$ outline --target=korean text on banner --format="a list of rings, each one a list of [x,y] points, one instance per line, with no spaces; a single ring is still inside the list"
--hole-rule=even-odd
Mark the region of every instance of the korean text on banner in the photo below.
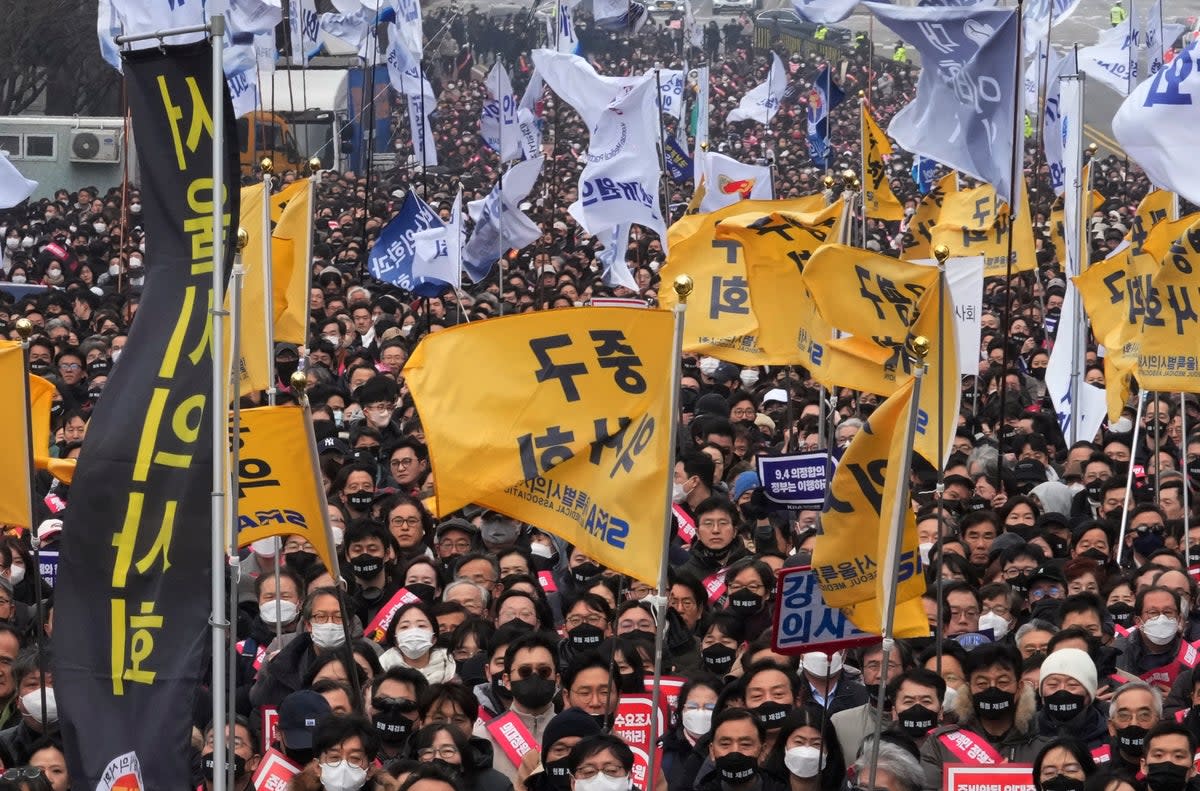
[[[863,171],[866,176],[863,198],[866,216],[877,220],[895,221],[904,220],[904,210],[891,188],[888,175],[887,159],[892,153],[892,146],[872,115],[869,106],[864,103],[861,108]]]
[[[973,189],[954,192],[945,196],[937,223],[931,232],[931,245],[947,244],[954,256],[984,256],[984,276],[1002,276],[1007,273],[1008,233],[1011,210],[1000,201],[992,185],[983,185]],[[1012,248],[1013,258],[1012,273],[1032,271],[1036,268],[1036,256],[1027,194],[1023,178],[1021,182],[1020,208],[1013,227],[1014,235]]]
[[[1200,358],[1194,345],[1200,319],[1192,303],[1192,297],[1200,288],[1200,222],[1196,222],[1174,242],[1157,272],[1144,288],[1141,309],[1141,339],[1137,361],[1137,379],[1142,389],[1200,393]]]
[[[831,651],[878,642],[880,637],[860,630],[848,619],[843,611],[827,604],[823,597],[814,572],[809,567],[782,569],[778,572],[774,628],[772,635],[772,648],[775,652],[794,655],[817,649]]]
[[[438,511],[445,514],[474,502],[541,527],[569,541],[602,565],[654,585],[657,579],[662,555],[662,537],[648,526],[668,508],[661,476],[671,465],[668,425],[671,384],[655,373],[668,369],[673,351],[673,315],[667,311],[626,308],[573,308],[542,314],[527,314],[460,326],[426,337],[417,347],[403,372],[424,422],[436,481]],[[486,392],[469,384],[491,375],[508,386]]]
[[[316,450],[309,438],[308,418],[303,408],[295,406],[276,406],[242,410],[238,437],[239,457],[238,482],[238,545],[244,547],[259,539],[275,536],[302,535],[309,541],[327,570],[336,568],[334,554],[326,527],[328,515],[323,485],[316,471]]]

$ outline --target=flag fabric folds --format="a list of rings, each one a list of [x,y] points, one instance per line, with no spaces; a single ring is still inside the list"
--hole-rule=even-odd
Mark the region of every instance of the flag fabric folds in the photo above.
[[[601,239],[605,246],[596,255],[596,260],[601,264],[603,282],[610,288],[622,287],[635,292],[640,290],[626,262],[625,253],[628,246],[630,227],[628,223],[615,226],[606,237]]]
[[[462,325],[428,336],[417,346],[403,373],[424,423],[437,488],[438,513],[447,513],[473,502],[543,528],[565,539],[603,566],[655,585],[662,557],[661,520],[668,506],[664,476],[672,462],[669,434],[671,383],[658,374],[669,368],[673,353],[673,315],[667,311],[597,306],[498,318],[484,323]],[[508,382],[500,389],[482,389],[472,385],[482,379]]]
[[[271,197],[273,290],[274,308],[274,340],[302,345],[306,345],[308,330],[312,222],[313,216],[313,184],[311,178],[303,178],[295,181]]]
[[[798,15],[809,22],[821,25],[831,25],[842,21],[851,15],[859,0],[792,0],[792,6]]]
[[[27,179],[21,174],[4,153],[0,153],[0,209],[6,209],[15,206],[28,198],[37,187],[39,182]]]
[[[749,165],[717,152],[701,152],[699,161],[702,165],[702,172],[706,190],[699,203],[701,212],[713,212],[746,200],[768,201],[774,198],[770,167],[763,165]]]
[[[1200,121],[1200,102],[1196,98],[1200,93],[1200,71],[1197,67],[1197,59],[1200,54],[1200,41],[1195,41],[1177,55],[1153,77],[1140,84],[1122,104],[1112,121],[1113,135],[1129,155],[1146,173],[1153,184],[1163,189],[1173,191],[1194,204],[1200,203],[1200,159],[1195,155],[1194,136]]]
[[[890,143],[871,114],[869,106],[865,102],[861,105],[862,161],[862,171],[866,176],[866,183],[863,190],[864,211],[867,217],[880,220],[897,221],[904,219],[904,209],[892,191],[888,176],[887,159],[893,153]]]
[[[465,233],[461,212],[462,190],[461,185],[452,206],[450,221],[443,223],[439,221],[430,228],[416,233],[414,237],[414,249],[413,276],[421,279],[442,281],[457,289],[461,286],[462,256]]]
[[[447,284],[439,281],[430,281],[414,276],[413,269],[415,254],[415,237],[418,232],[440,225],[442,221],[436,212],[410,188],[399,210],[383,229],[368,255],[368,268],[371,274],[378,279],[406,290],[417,296],[437,296]]]
[[[243,270],[241,297],[240,335],[236,361],[232,353],[233,319],[224,324],[226,357],[233,367],[238,395],[244,395],[269,388],[274,376],[274,359],[268,354],[266,341],[267,325],[265,314],[266,286],[265,268],[273,264],[263,258],[263,239],[270,229],[264,228],[263,204],[265,187],[261,183],[242,188],[239,201],[241,209],[239,228],[246,232],[248,241],[240,253]],[[225,294],[225,310],[232,310],[231,300],[232,291]]]
[[[81,788],[97,788],[107,767],[122,756],[140,763],[145,788],[172,788],[191,775],[189,756],[194,698],[202,680],[210,632],[210,514],[213,465],[211,428],[214,408],[225,414],[225,405],[211,403],[213,385],[210,309],[223,298],[212,293],[212,248],[213,108],[209,106],[212,52],[207,42],[126,54],[125,73],[134,137],[157,145],[138,145],[138,156],[146,226],[156,230],[146,238],[146,276],[142,304],[124,350],[91,417],[70,499],[88,506],[66,514],[55,599],[55,625],[79,639],[55,660],[54,683],[71,781]],[[237,134],[228,93],[224,99],[224,184],[238,184]],[[224,191],[224,216],[238,218],[237,189]],[[229,267],[235,247],[234,221],[223,230]]]
[[[318,464],[318,455],[309,417],[304,408],[290,405],[241,410],[238,440],[239,457],[237,506],[238,522],[237,544],[243,548],[260,539],[276,536],[302,535],[309,541],[326,569],[336,574],[338,563],[328,519],[327,505]]]
[[[930,243],[933,248],[940,244],[947,244],[956,256],[969,256],[982,255],[985,260],[985,277],[1007,274],[1008,231],[1013,211],[1002,202],[993,186],[986,184],[972,189],[956,191],[945,195],[937,221],[931,231]],[[1020,184],[1019,211],[1013,224],[1013,272],[1033,271],[1036,267],[1035,247],[1027,195],[1022,180]]]
[[[978,6],[944,7],[904,7],[873,3],[865,3],[877,18],[905,41],[911,43],[920,53],[924,67],[920,72],[916,98],[895,115],[887,131],[901,148],[937,161],[994,185],[1001,200],[1011,205],[1016,187],[1013,183],[1013,136],[1015,92],[1021,89],[1015,70],[1018,35],[1016,9]],[[929,134],[930,129],[945,129],[945,134]]]
[[[1194,344],[1200,327],[1200,320],[1190,296],[1200,292],[1200,221],[1196,221],[1174,241],[1155,274],[1143,284],[1141,294],[1131,293],[1130,300],[1140,297],[1140,304],[1134,303],[1133,310],[1139,317],[1141,325],[1136,377],[1140,386],[1145,390],[1200,393],[1200,357]]]
[[[25,372],[24,355],[21,343],[17,341],[0,340],[0,416],[0,442],[7,451],[0,455],[0,484],[3,488],[0,494],[0,524],[4,524],[32,528],[32,482],[30,478],[31,462],[27,450],[30,444],[32,427],[26,403],[29,380]]]
[[[829,113],[844,100],[844,92],[832,79],[832,73],[829,65],[825,63],[814,77],[813,84],[808,96],[807,111],[807,146],[811,158],[818,168],[826,170],[829,166],[829,157],[831,150],[829,131]]]
[[[406,98],[410,128],[410,138],[413,144],[414,163],[425,167],[437,165],[437,153],[429,115],[436,107],[436,98],[417,56],[406,46],[404,35],[395,22],[388,25],[388,46],[385,58],[392,88]],[[416,0],[401,0],[407,3]]]
[[[1134,19],[1130,17],[1117,26],[1102,30],[1097,37],[1097,44],[1077,50],[1079,70],[1107,86],[1122,96],[1128,96],[1139,79],[1139,42],[1142,32],[1136,25]]]
[[[933,186],[932,177],[937,163],[932,159],[918,155],[914,155],[911,171],[911,176],[915,185],[917,186],[919,193],[923,196],[929,193]]]
[[[741,99],[738,106],[729,112],[726,119],[727,124],[748,120],[753,120],[766,125],[773,119],[781,106],[788,79],[786,70],[778,55],[772,51],[772,64],[766,80],[750,90]]]
[[[883,611],[892,583],[896,585],[893,637],[926,637],[930,631],[921,601],[925,586],[914,516],[907,497],[902,500],[898,493],[909,459],[903,457],[910,411],[919,407],[913,397],[914,379],[910,378],[869,416],[844,453],[831,481],[827,510],[822,516],[823,529],[814,546],[812,564],[827,605],[844,608],[851,621],[861,630],[879,634],[883,627]],[[893,583],[893,569],[889,564],[897,509],[903,509],[903,540]],[[922,388],[934,386],[927,381]]]
[[[924,196],[905,226],[902,241],[902,259],[911,260],[932,259],[932,238],[933,230],[940,220],[941,212],[947,198],[958,191],[957,173],[951,172],[942,177]]]
[[[485,81],[485,88],[488,93],[488,100],[483,102],[480,123],[480,134],[485,144],[499,155],[501,163],[521,157],[520,132],[518,126],[518,105],[508,73],[501,62],[497,61]]]
[[[510,249],[522,249],[541,237],[541,228],[519,209],[539,177],[544,159],[539,157],[525,160],[513,166],[485,198],[467,203],[467,211],[474,224],[473,232],[463,251],[463,269],[473,283],[482,282],[494,263]]]

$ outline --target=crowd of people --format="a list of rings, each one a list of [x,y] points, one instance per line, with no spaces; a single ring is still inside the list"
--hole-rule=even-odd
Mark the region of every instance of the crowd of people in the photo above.
[[[677,791],[935,791],[948,764],[1030,763],[1036,791],[1182,791],[1193,782],[1200,731],[1200,677],[1193,640],[1200,638],[1200,594],[1188,568],[1200,564],[1200,527],[1194,523],[1200,438],[1181,432],[1200,421],[1200,401],[1161,393],[1147,404],[1135,445],[1132,408],[1094,437],[1066,443],[1042,382],[1064,291],[1063,258],[1048,222],[1054,198],[1044,161],[1029,144],[1025,162],[1037,250],[1037,270],[987,283],[979,376],[965,377],[963,407],[939,498],[937,470],[918,473],[913,487],[931,636],[897,641],[883,664],[883,646],[792,656],[771,649],[776,571],[807,564],[821,528],[818,511],[773,511],[762,495],[754,459],[784,449],[845,448],[879,401],[873,395],[839,392],[822,432],[817,387],[801,369],[751,368],[685,353],[673,500],[695,537],[674,539],[668,591],[617,575],[554,535],[479,507],[435,516],[426,505],[435,485],[420,419],[404,384],[403,367],[420,337],[463,321],[575,305],[606,295],[657,298],[662,241],[636,228],[625,255],[639,292],[604,287],[593,243],[568,215],[588,138],[580,118],[548,91],[540,107],[548,161],[526,212],[545,232],[538,242],[504,256],[486,283],[422,300],[366,275],[367,252],[412,185],[443,215],[460,184],[467,200],[485,196],[501,168],[476,134],[484,89],[471,70],[501,57],[521,93],[530,79],[529,49],[544,34],[540,17],[440,11],[426,15],[437,102],[434,124],[441,167],[433,171],[323,172],[318,177],[308,344],[275,347],[280,399],[290,401],[290,374],[303,369],[343,574],[335,580],[302,536],[256,542],[240,558],[235,789],[243,791],[270,747],[300,766],[295,789],[415,788],[419,791],[616,791],[629,788],[635,754],[611,731],[621,695],[644,692],[653,674],[655,633],[665,618],[665,673],[685,679],[661,735],[654,789]],[[13,338],[16,318],[33,322],[29,370],[55,383],[52,455],[78,457],[92,409],[122,353],[147,267],[141,194],[135,185],[73,186],[0,214],[0,331]],[[44,521],[33,531],[10,530],[0,542],[0,757],[6,768],[0,789],[69,789],[53,696],[52,652],[69,651],[73,636],[53,636],[53,585],[35,574],[31,546],[56,547],[70,487],[43,473],[36,494]],[[806,154],[804,96],[822,58],[780,50],[797,89],[771,124],[724,124],[726,113],[767,73],[769,54],[751,48],[752,24],[744,16],[705,28],[702,47],[690,47],[670,19],[653,20],[636,35],[602,31],[580,17],[580,40],[601,74],[624,74],[706,60],[712,69],[712,150],[773,164],[778,198],[817,193],[823,176]],[[1088,223],[1094,260],[1124,238],[1148,183],[1128,162],[1098,152],[1093,186],[1105,199]],[[883,125],[914,93],[917,67],[873,54],[861,37],[841,52],[847,96],[863,91]],[[858,167],[858,108],[849,101],[831,112],[835,170]],[[196,705],[192,788],[212,781],[212,723]],[[889,182],[910,215],[920,199],[907,153],[896,152]],[[867,247],[898,253],[908,220],[867,223]],[[518,755],[490,723],[510,712],[529,733],[534,749]],[[377,633],[366,629],[403,588],[411,597]],[[675,217],[691,198],[691,182],[668,186]],[[1087,352],[1087,382],[1104,385],[1095,344]],[[278,711],[277,733],[261,732],[263,708]],[[403,115],[396,115],[397,150],[408,151]]]

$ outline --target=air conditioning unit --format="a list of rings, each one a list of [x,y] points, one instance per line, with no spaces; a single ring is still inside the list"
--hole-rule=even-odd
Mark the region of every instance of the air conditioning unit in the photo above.
[[[71,130],[70,145],[70,161],[88,163],[112,163],[119,162],[121,158],[121,130],[85,129]]]

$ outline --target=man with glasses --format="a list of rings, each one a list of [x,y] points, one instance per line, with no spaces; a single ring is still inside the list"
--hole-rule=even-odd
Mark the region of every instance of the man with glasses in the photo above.
[[[563,701],[565,708],[578,708],[600,721],[608,721],[616,710],[620,696],[614,678],[611,661],[598,653],[587,653],[576,656],[562,673]]]
[[[504,656],[502,681],[513,696],[508,710],[516,715],[536,740],[540,740],[547,725],[554,715],[554,697],[558,691],[559,677],[555,653],[557,641],[552,633],[531,632],[510,641]],[[515,777],[517,767],[508,757],[498,740],[503,737],[498,728],[490,728],[482,719],[477,721],[472,736],[488,740],[493,748],[493,768],[508,777]]]
[[[691,546],[687,562],[679,569],[680,575],[689,574],[700,580],[706,580],[733,563],[750,554],[737,534],[736,526],[740,518],[736,507],[728,499],[714,495],[700,503],[695,510],[697,534]]]
[[[226,726],[226,738],[233,740],[234,756],[234,778],[233,791],[245,791],[250,788],[253,775],[259,764],[261,757],[258,737],[250,730],[248,720],[237,715],[233,729]],[[202,765],[205,781],[203,787],[207,791],[211,791],[214,774],[219,771],[225,771],[225,762],[219,759],[214,759],[214,734],[211,724],[205,733],[205,745],[201,753]]]
[[[354,791],[365,786],[371,778],[381,773],[386,774],[381,766],[374,764],[379,748],[379,740],[370,724],[365,718],[355,715],[340,716],[334,715],[325,720],[318,728],[314,737],[314,748],[317,764],[310,764],[293,784],[298,788],[318,787],[343,791]],[[304,784],[302,779],[306,773],[313,776],[307,780],[318,780],[320,786]]]
[[[628,786],[633,766],[634,756],[628,745],[612,734],[600,734],[585,737],[573,747],[567,760],[568,768],[575,791],[601,791],[615,786],[612,781],[624,781]]]
[[[1143,681],[1131,681],[1118,688],[1109,700],[1109,711],[1107,726],[1110,742],[1098,751],[1093,751],[1094,757],[1111,761],[1112,768],[1132,776],[1139,772],[1141,759],[1145,752],[1145,735],[1162,719],[1162,697],[1158,690]]]
[[[444,569],[448,572],[452,569],[458,559],[476,549],[476,542],[478,535],[478,528],[466,520],[458,517],[446,520],[439,525],[435,533],[435,548]]]
[[[1181,672],[1196,665],[1196,652],[1182,638],[1183,621],[1179,594],[1167,588],[1154,586],[1138,592],[1135,601],[1135,616],[1136,632],[1117,640],[1114,644],[1122,651],[1117,660],[1117,668],[1137,676],[1166,694]]]
[[[271,659],[260,668],[258,678],[249,693],[252,706],[278,706],[287,695],[302,688],[304,676],[318,658],[345,645],[345,630],[338,590],[330,586],[309,591],[302,609],[303,631],[290,641]]]
[[[1168,532],[1165,525],[1166,519],[1161,509],[1152,503],[1143,503],[1133,508],[1129,514],[1124,539],[1124,551],[1121,564],[1130,569],[1140,568],[1147,563],[1150,555],[1165,546]],[[1123,483],[1118,482],[1120,487],[1105,491],[1103,507],[1107,508],[1111,501],[1120,498],[1122,503],[1115,506],[1115,513],[1108,518],[1119,520],[1124,501],[1125,487]]]
[[[595,594],[583,593],[569,603],[564,620],[566,634],[559,648],[560,665],[565,666],[574,655],[596,650],[604,640],[612,635],[612,611],[606,600]]]
[[[388,460],[388,474],[398,490],[415,497],[419,492],[429,469],[428,460],[428,450],[423,443],[410,436],[405,436],[385,448],[385,456]]]

